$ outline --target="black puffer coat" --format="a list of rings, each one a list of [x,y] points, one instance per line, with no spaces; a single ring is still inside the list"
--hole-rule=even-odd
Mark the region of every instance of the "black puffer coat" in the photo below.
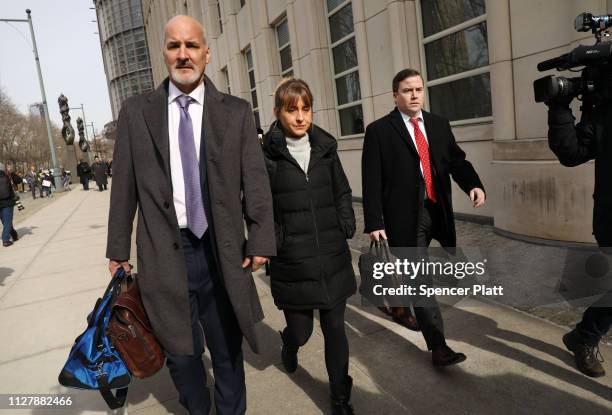
[[[352,238],[356,227],[350,187],[338,157],[336,140],[328,133],[313,124],[309,132],[311,151],[310,160],[306,175],[287,148],[284,132],[275,123],[265,136],[263,147],[271,183],[273,197],[277,250],[277,256],[270,260],[271,291],[276,305],[282,309],[330,309],[356,292],[356,283],[351,261],[351,255],[346,239]]]

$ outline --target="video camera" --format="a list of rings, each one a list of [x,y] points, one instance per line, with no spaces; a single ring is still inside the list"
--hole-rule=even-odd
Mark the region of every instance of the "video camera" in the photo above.
[[[575,18],[575,31],[582,32],[592,31],[596,38],[596,43],[590,46],[580,45],[568,53],[539,63],[536,67],[540,72],[555,69],[559,71],[566,70],[571,70],[578,67],[584,67],[580,77],[570,78],[550,75],[536,80],[533,84],[536,102],[546,102],[558,100],[571,100],[579,96],[584,100],[588,100],[592,102],[612,100],[612,42],[607,40],[601,40],[611,36],[607,29],[612,27],[612,15],[595,16],[590,13],[582,13]]]

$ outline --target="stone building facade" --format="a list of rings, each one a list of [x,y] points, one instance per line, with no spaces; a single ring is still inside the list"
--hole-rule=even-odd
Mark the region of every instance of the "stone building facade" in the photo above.
[[[360,163],[364,126],[394,109],[391,81],[395,73],[406,67],[418,68],[426,80],[427,108],[450,119],[457,140],[477,169],[487,190],[488,204],[477,211],[456,185],[453,202],[456,211],[473,218],[486,220],[503,233],[553,240],[592,243],[591,225],[593,177],[593,163],[570,169],[560,165],[548,148],[546,106],[534,102],[532,82],[543,74],[537,72],[536,63],[567,52],[579,44],[590,44],[594,41],[590,33],[579,33],[573,30],[574,17],[584,11],[599,14],[612,12],[612,0],[379,0],[142,0],[143,13],[155,85],[167,76],[161,51],[164,23],[175,14],[189,14],[204,24],[213,59],[205,71],[218,88],[251,101],[258,124],[265,130],[273,120],[273,90],[283,75],[293,75],[308,81],[315,98],[315,122],[338,138],[341,159],[356,197],[361,195]]]

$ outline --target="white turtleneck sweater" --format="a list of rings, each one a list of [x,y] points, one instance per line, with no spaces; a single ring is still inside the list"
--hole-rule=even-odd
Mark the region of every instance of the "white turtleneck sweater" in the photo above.
[[[285,136],[288,150],[293,158],[297,161],[300,166],[305,173],[307,172],[309,163],[310,157],[311,148],[307,132],[303,137],[299,138],[294,138],[286,137]]]

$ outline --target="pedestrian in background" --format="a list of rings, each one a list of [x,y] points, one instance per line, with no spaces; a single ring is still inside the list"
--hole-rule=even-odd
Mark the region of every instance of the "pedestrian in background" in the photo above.
[[[80,183],[82,184],[83,188],[85,191],[89,190],[89,183],[91,172],[91,168],[87,162],[82,159],[81,158],[80,162],[77,167],[77,175],[78,175],[80,179]]]
[[[44,169],[40,168],[38,171],[37,175],[38,181],[39,187],[38,185],[39,191],[39,197],[43,198],[43,186],[42,182],[43,182],[45,176]]]
[[[10,246],[14,243],[10,240],[13,230],[13,217],[14,207],[16,202],[15,197],[15,192],[10,175],[3,163],[0,163],[0,219],[3,225],[2,232],[2,242],[4,247]]]
[[[107,190],[107,179],[108,167],[106,163],[100,160],[99,156],[94,156],[94,162],[92,167],[94,178],[99,189],[99,191]]]
[[[277,256],[270,260],[271,290],[275,303],[284,313],[287,325],[281,333],[282,345],[282,360],[285,370],[289,373],[296,371],[298,362],[297,351],[312,335],[314,310],[318,310],[325,343],[325,359],[330,385],[333,415],[353,414],[350,399],[353,379],[348,375],[349,347],[345,329],[346,299],[356,292],[356,282],[347,240],[353,237],[356,226],[350,187],[337,153],[337,142],[330,134],[312,123],[312,111],[313,97],[307,84],[299,79],[287,78],[278,85],[274,95],[274,112],[277,118],[264,138],[263,146],[273,198],[277,251]]]
[[[69,190],[71,190],[70,186],[70,182],[71,178],[70,171],[65,170],[65,168],[61,167],[61,176],[62,182],[64,189]]]
[[[12,182],[13,187],[16,192],[18,191],[18,187],[20,184],[21,186],[23,181],[19,174],[15,171],[13,166],[11,165],[6,165],[6,173],[10,175],[10,178]]]
[[[20,188],[21,189],[20,191],[21,193],[25,193],[26,192],[25,188],[25,184],[24,175],[22,171],[17,171],[16,174],[19,178],[19,182],[18,189]]]
[[[41,197],[52,197],[53,178],[48,169],[43,171],[41,193]]]
[[[32,193],[32,198],[36,200],[36,189],[38,186],[38,176],[34,165],[30,166],[30,171],[26,172],[25,179],[29,186]]]

